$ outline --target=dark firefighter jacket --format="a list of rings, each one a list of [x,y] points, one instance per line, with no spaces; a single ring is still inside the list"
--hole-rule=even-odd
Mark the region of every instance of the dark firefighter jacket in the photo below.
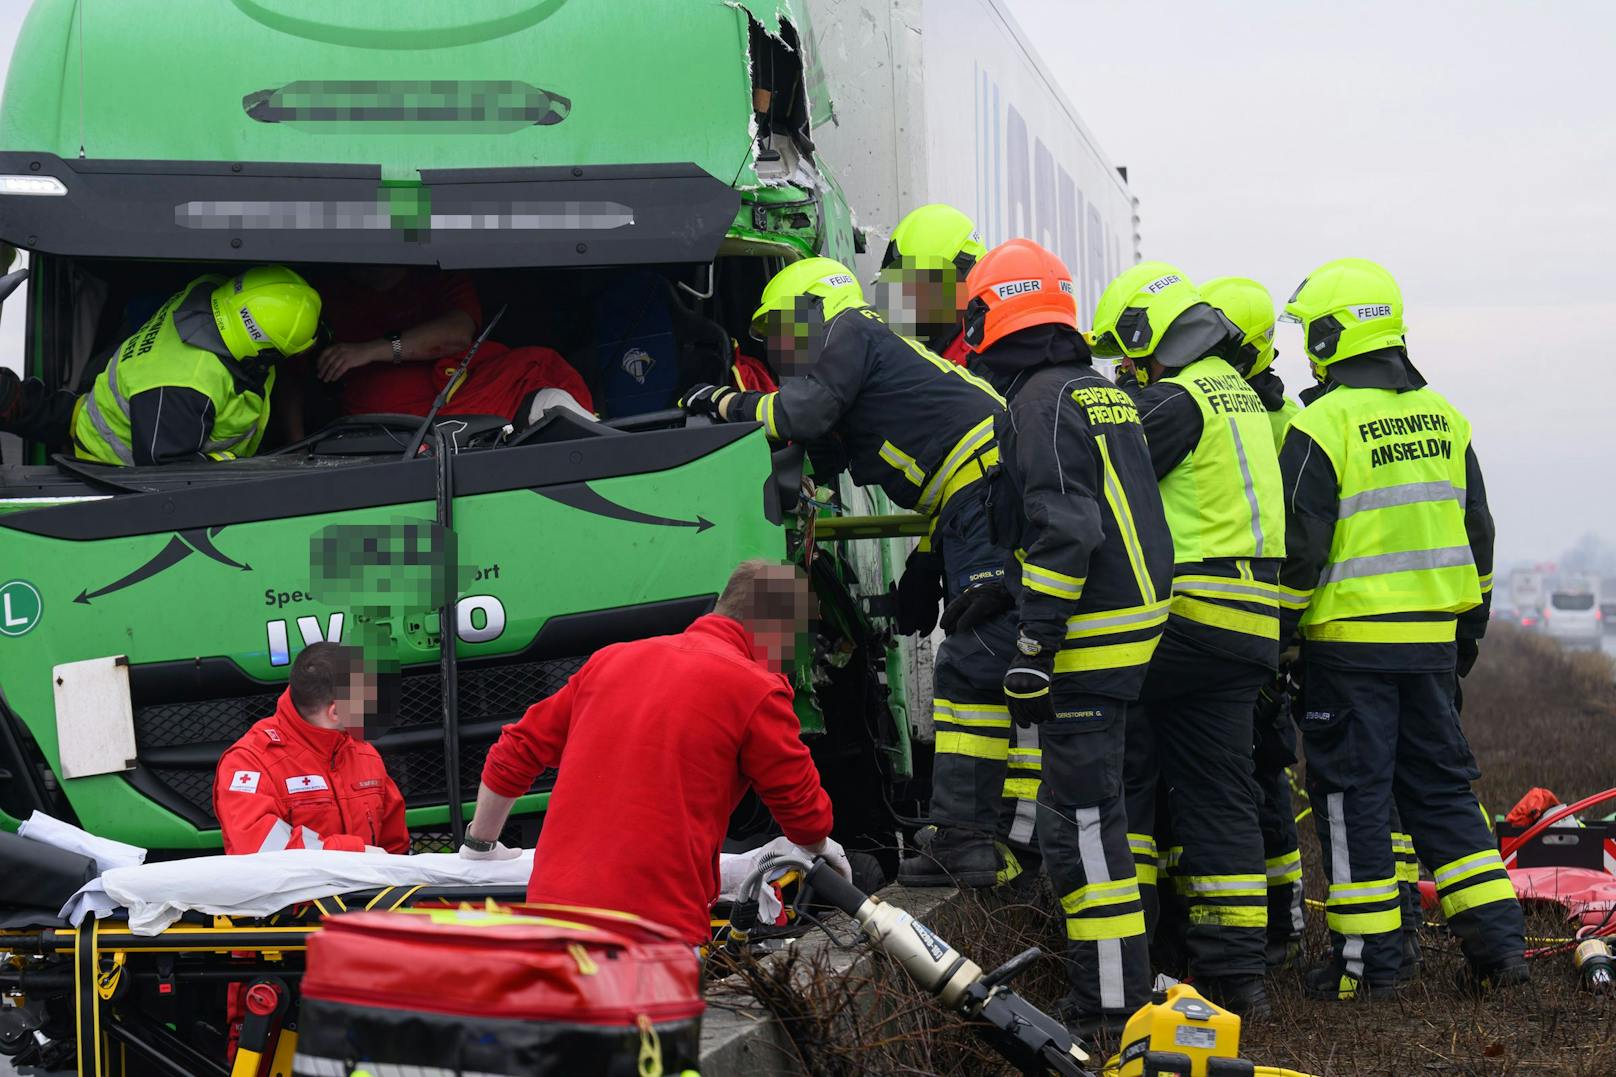
[[[730,406],[730,417],[760,421],[772,438],[815,444],[836,433],[856,483],[881,486],[896,504],[932,517],[955,488],[981,477],[981,469],[993,462],[993,417],[1003,412],[1003,400],[982,380],[891,331],[870,308],[853,308],[835,315],[826,326],[821,353],[805,375],[785,378],[778,392],[746,392]]]
[[[1008,412],[997,421],[1001,467],[990,476],[989,515],[995,543],[1014,551],[1005,580],[1018,601],[1023,632],[1048,647],[1059,647],[1054,672],[1079,677],[1083,691],[1123,699],[1137,698],[1151,656],[1161,636],[1171,596],[1173,548],[1134,401],[1094,370],[1080,336],[1039,326],[1011,335],[980,356],[982,367],[1009,398]]]
[[[1287,513],[1287,556],[1280,579],[1286,593],[1282,630],[1287,641],[1295,636],[1310,603],[1319,603],[1325,575],[1345,575],[1335,564],[1347,557],[1365,565],[1367,557],[1394,557],[1425,552],[1389,548],[1416,529],[1430,528],[1434,540],[1411,544],[1449,549],[1453,554],[1440,566],[1397,574],[1383,611],[1340,618],[1332,629],[1308,629],[1308,660],[1340,668],[1385,671],[1438,672],[1455,668],[1455,638],[1478,640],[1485,634],[1490,609],[1495,531],[1480,466],[1462,416],[1429,388],[1406,357],[1394,350],[1347,359],[1331,367],[1331,382],[1301,394],[1308,409],[1344,393],[1331,404],[1359,421],[1337,444],[1321,445],[1319,435],[1291,425],[1280,455]],[[1428,442],[1426,431],[1405,438],[1384,416],[1417,398],[1422,428],[1424,413],[1443,414],[1454,436],[1463,440],[1462,460],[1387,450],[1404,441]],[[1339,530],[1355,517],[1391,512],[1400,516],[1385,531],[1385,548],[1344,550],[1348,536]],[[1370,475],[1385,465],[1375,489],[1344,492],[1338,469],[1355,470],[1358,454],[1368,458]],[[1456,589],[1447,577],[1456,573],[1468,579],[1470,569],[1460,561],[1472,561],[1479,604],[1453,611]],[[1450,488],[1450,498],[1430,501],[1425,495],[1441,483]],[[1444,502],[1457,499],[1460,511]]]

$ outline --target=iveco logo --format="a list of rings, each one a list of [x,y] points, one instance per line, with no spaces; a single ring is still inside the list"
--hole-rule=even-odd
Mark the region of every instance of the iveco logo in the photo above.
[[[1353,308],[1353,315],[1359,322],[1363,321],[1391,316],[1392,312],[1391,306],[1386,304],[1366,305]]]
[[[1042,281],[1038,279],[1024,279],[1001,283],[993,286],[995,292],[1001,301],[1005,300],[1018,295],[1042,291]]]
[[[1165,276],[1154,281],[1145,286],[1145,291],[1151,294],[1156,294],[1177,283],[1181,283],[1182,278],[1175,274]]]

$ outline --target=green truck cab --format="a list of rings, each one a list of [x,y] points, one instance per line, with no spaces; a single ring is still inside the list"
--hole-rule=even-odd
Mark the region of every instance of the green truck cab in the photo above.
[[[557,346],[588,380],[631,356],[598,316],[600,294],[635,280],[680,377],[659,407],[607,412],[601,425],[559,418],[512,433],[498,417],[464,416],[431,432],[419,457],[398,458],[415,420],[350,416],[245,461],[106,469],[27,444],[0,468],[0,826],[44,808],[109,837],[167,851],[219,846],[210,795],[214,760],[253,721],[269,713],[297,649],[322,638],[358,642],[391,671],[390,725],[375,738],[405,794],[418,848],[446,848],[451,799],[471,800],[484,752],[501,725],[556,687],[602,644],[680,629],[709,607],[735,562],[750,557],[810,559],[823,614],[812,656],[796,671],[800,716],[838,807],[839,833],[871,848],[890,843],[913,771],[904,703],[911,665],[861,596],[885,591],[897,552],[890,543],[840,544],[820,516],[882,513],[880,496],[825,484],[803,499],[803,453],[771,446],[755,425],[695,425],[673,408],[684,387],[726,375],[764,282],[785,262],[819,253],[850,262],[859,242],[847,204],[811,133],[829,110],[803,10],[788,0],[632,5],[596,0],[393,1],[380,7],[311,0],[166,0],[158,17],[149,6],[36,0],[21,31],[0,107],[0,239],[27,253],[28,283],[4,311],[27,322],[24,372],[82,392],[138,312],[198,274],[274,262],[312,271],[365,264],[424,266],[469,273],[488,313],[505,307],[495,340]],[[448,720],[436,594],[448,589],[456,638]],[[542,777],[519,810],[529,829],[550,784]],[[767,826],[754,804],[737,814],[736,834]]]

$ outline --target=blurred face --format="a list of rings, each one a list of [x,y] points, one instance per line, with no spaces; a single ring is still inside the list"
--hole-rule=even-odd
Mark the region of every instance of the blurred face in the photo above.
[[[360,669],[351,676],[346,689],[319,714],[308,719],[314,725],[320,728],[344,731],[356,739],[364,740],[366,718],[376,712],[378,699],[378,679]]]
[[[878,280],[877,292],[887,321],[897,333],[912,337],[942,335],[957,324],[963,296],[956,274],[952,269],[914,268],[901,259],[896,263],[882,270]]]
[[[770,354],[782,376],[800,375],[807,372],[816,360],[823,342],[824,321],[821,303],[816,297],[798,296],[791,311],[773,311],[764,317],[764,337]]]
[[[763,663],[773,672],[785,673],[792,667],[798,653],[805,653],[811,639],[814,601],[806,579],[794,566],[781,565],[760,578],[755,615],[747,624]]]

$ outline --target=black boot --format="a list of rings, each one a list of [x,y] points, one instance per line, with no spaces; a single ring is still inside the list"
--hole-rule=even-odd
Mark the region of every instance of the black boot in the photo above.
[[[1055,1005],[1053,1015],[1066,1026],[1073,1037],[1085,1051],[1098,1058],[1104,1059],[1121,1047],[1121,1040],[1127,1022],[1133,1014],[1120,1011],[1086,1011],[1079,1008],[1073,995],[1070,991]]]
[[[1528,984],[1530,977],[1530,970],[1527,962],[1522,955],[1513,955],[1502,960],[1482,965],[1466,962],[1457,975],[1457,985],[1462,994],[1481,995],[1500,989]]]
[[[914,887],[936,887],[953,886],[979,888],[990,887],[998,882],[1000,873],[1006,866],[992,838],[984,833],[953,827],[939,827],[928,842],[903,859],[899,867],[897,880],[900,885]]]
[[[1332,961],[1305,971],[1302,976],[1303,991],[1307,998],[1320,1000],[1375,999],[1383,1000],[1397,998],[1408,984],[1399,979],[1383,982],[1377,982],[1351,976]]]
[[[1265,950],[1265,965],[1272,972],[1294,967],[1300,962],[1302,949],[1300,940],[1295,938],[1277,938],[1268,940]]]
[[[1244,1022],[1263,1021],[1271,1017],[1271,1009],[1263,978],[1257,975],[1219,977],[1197,977],[1192,984],[1209,1001],[1241,1017]]]

